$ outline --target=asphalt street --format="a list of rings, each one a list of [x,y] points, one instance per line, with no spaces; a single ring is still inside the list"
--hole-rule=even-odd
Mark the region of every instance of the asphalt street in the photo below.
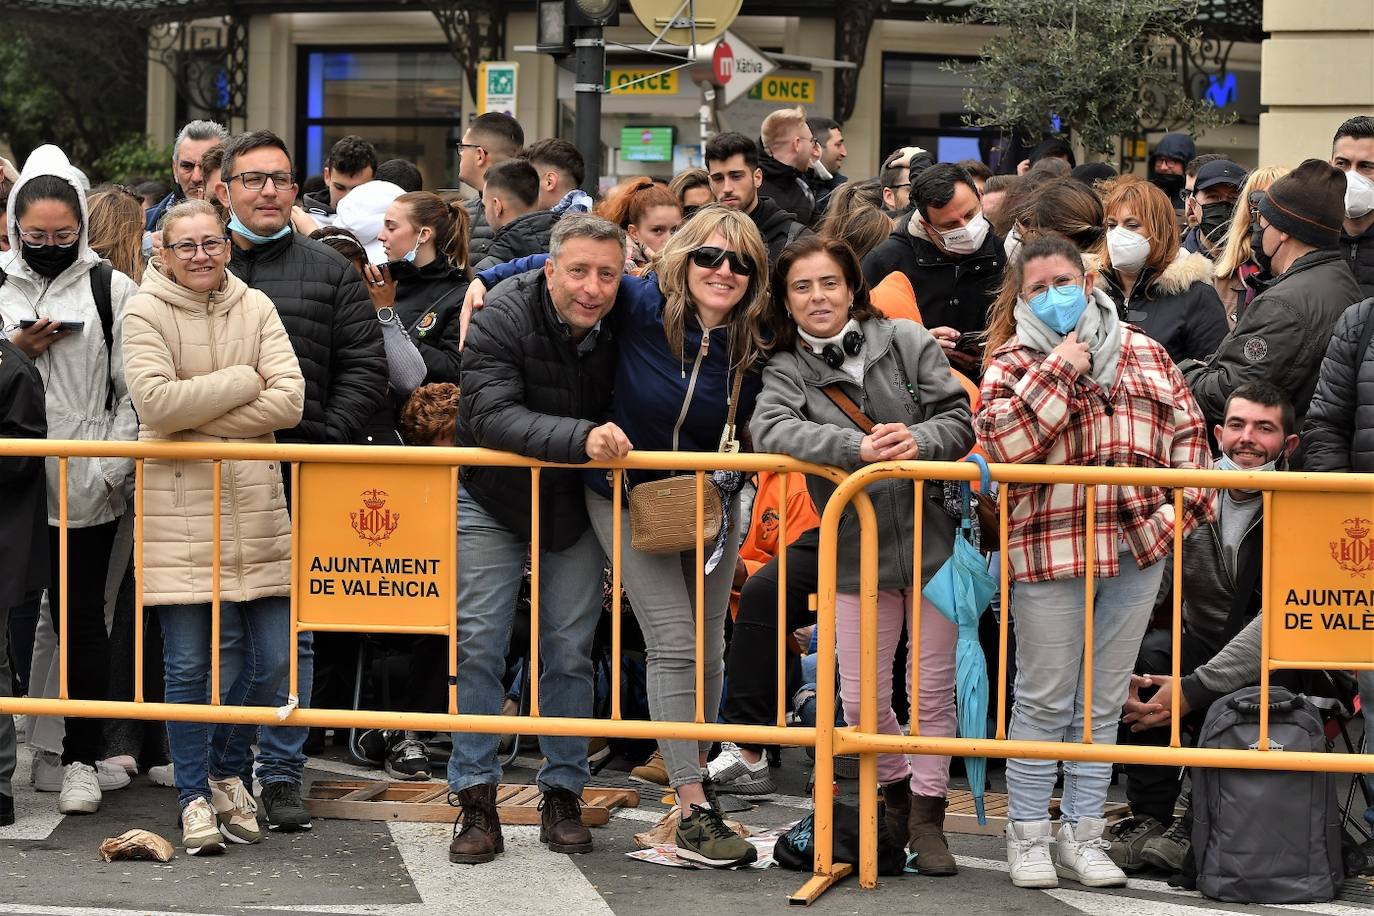
[[[643,792],[639,808],[618,810],[608,825],[594,830],[596,849],[586,856],[555,855],[540,847],[537,827],[505,827],[506,853],[488,866],[455,866],[446,861],[451,825],[316,819],[312,832],[290,835],[268,834],[258,846],[232,846],[223,857],[195,858],[179,852],[170,863],[100,862],[95,853],[102,839],[138,826],[179,841],[175,793],[138,776],[128,788],[108,793],[98,815],[62,817],[56,813],[56,794],[36,794],[28,784],[28,748],[23,748],[16,782],[19,823],[0,832],[0,915],[89,916],[96,914],[343,914],[347,916],[436,916],[450,913],[649,916],[690,916],[782,910],[806,876],[776,867],[725,872],[674,868],[626,858],[636,847],[633,834],[646,830],[667,811],[658,793]],[[956,878],[886,877],[876,890],[862,890],[852,878],[831,889],[810,909],[821,914],[957,913],[963,916],[990,914],[1086,914],[1090,916],[1198,916],[1231,912],[1256,914],[1309,913],[1355,916],[1374,912],[1374,888],[1350,882],[1341,902],[1297,907],[1252,907],[1222,904],[1167,887],[1162,875],[1147,875],[1116,891],[1091,891],[1072,884],[1050,891],[1017,890],[1008,881],[1001,839],[993,837],[953,835],[950,839],[962,870]],[[800,751],[788,750],[776,774],[780,792],[737,818],[756,830],[792,824],[807,812],[808,763]],[[342,749],[330,748],[325,758],[312,758],[310,778],[348,777],[364,773],[345,761]],[[628,786],[625,761],[616,760],[593,781],[599,785]],[[507,773],[507,782],[531,782],[536,761],[523,757]],[[854,794],[855,782],[841,781],[841,793]]]

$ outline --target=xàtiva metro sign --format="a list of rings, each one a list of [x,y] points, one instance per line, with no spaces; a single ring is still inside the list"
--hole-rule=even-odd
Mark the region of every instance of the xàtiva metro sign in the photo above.
[[[709,49],[713,80],[723,88],[723,103],[728,105],[745,94],[761,80],[776,69],[777,65],[761,52],[730,31],[726,33],[712,45],[704,46],[703,51]]]

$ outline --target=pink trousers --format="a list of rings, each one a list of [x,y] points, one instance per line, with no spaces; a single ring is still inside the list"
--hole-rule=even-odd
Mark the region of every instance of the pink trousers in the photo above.
[[[958,628],[928,601],[920,599],[919,702],[914,702],[921,734],[936,737],[956,737],[957,719],[955,700],[955,656]],[[916,589],[878,591],[877,700],[877,732],[884,734],[900,734],[900,725],[892,706],[892,672],[895,653],[905,621],[909,621],[912,600],[920,597]],[[859,723],[860,689],[860,604],[858,594],[837,595],[837,646],[841,699],[846,722],[852,725]],[[882,754],[877,757],[879,782],[885,785],[908,778],[912,794],[929,797],[944,797],[947,791],[950,758],[925,755]],[[915,647],[909,647],[906,669],[908,688]]]

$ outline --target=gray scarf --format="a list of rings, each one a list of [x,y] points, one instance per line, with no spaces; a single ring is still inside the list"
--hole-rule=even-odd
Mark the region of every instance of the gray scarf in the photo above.
[[[1124,341],[1124,335],[1115,304],[1102,290],[1094,288],[1092,297],[1075,327],[1078,339],[1088,345],[1091,359],[1091,376],[1105,392],[1110,393],[1113,387]],[[1065,336],[1052,329],[1036,316],[1026,301],[1018,298],[1014,311],[1016,322],[1016,336],[1022,343],[1047,355],[1064,340]]]

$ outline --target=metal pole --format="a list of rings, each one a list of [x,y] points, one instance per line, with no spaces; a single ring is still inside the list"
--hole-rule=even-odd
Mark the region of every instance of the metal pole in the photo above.
[[[605,48],[602,27],[584,27],[574,29],[576,114],[576,144],[583,157],[585,165],[584,190],[593,196],[597,194],[602,167],[600,150],[601,102],[605,76]]]

